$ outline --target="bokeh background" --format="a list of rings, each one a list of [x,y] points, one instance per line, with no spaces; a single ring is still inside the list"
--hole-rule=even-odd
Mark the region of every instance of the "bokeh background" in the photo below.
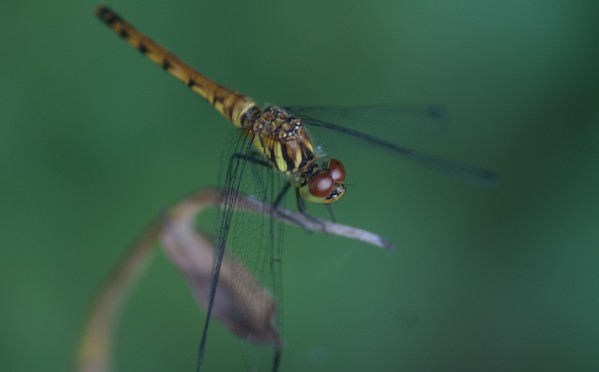
[[[129,21],[211,77],[262,102],[282,104],[356,105],[401,102],[440,102],[450,111],[450,120],[434,134],[407,129],[404,143],[434,154],[494,170],[503,177],[499,188],[483,187],[393,159],[376,160],[367,149],[354,148],[346,163],[364,171],[351,174],[354,185],[336,212],[340,221],[379,232],[397,244],[398,250],[388,253],[353,241],[288,230],[284,261],[284,327],[286,346],[281,371],[471,371],[599,370],[599,227],[599,30],[597,1],[313,1],[176,1],[115,1],[108,4]],[[93,17],[95,1],[31,1],[0,4],[0,196],[0,371],[71,371],[82,325],[93,296],[134,237],[162,209],[190,191],[216,183],[222,144],[232,127],[200,99],[125,44]],[[194,368],[203,317],[180,275],[159,252],[124,311],[116,342],[116,365],[120,371],[190,371]],[[238,342],[220,326],[212,327],[206,371],[241,370]]]

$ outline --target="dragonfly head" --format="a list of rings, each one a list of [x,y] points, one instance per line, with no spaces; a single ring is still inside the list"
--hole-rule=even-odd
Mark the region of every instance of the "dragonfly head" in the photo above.
[[[336,202],[344,195],[345,191],[344,181],[345,179],[345,170],[343,165],[339,160],[331,159],[324,163],[322,167],[314,167],[312,172],[307,181],[302,184],[299,189],[299,193],[302,198],[307,201],[317,203],[331,204]]]

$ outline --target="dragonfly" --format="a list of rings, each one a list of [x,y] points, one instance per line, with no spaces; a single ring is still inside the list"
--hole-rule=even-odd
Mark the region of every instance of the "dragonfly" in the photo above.
[[[350,138],[390,152],[396,156],[465,177],[477,179],[489,184],[496,184],[498,179],[493,172],[413,150],[353,128],[321,119],[328,114],[338,117],[367,117],[373,114],[392,118],[400,112],[393,106],[340,108],[336,107],[286,107],[270,106],[262,108],[252,99],[217,83],[191,67],[162,46],[143,34],[106,6],[99,6],[96,12],[97,17],[129,44],[202,97],[238,129],[231,156],[225,158],[220,177],[225,192],[218,211],[212,275],[210,282],[206,315],[198,355],[197,372],[204,363],[210,319],[216,302],[218,283],[225,252],[233,241],[235,254],[254,262],[253,270],[261,272],[261,281],[268,281],[274,298],[280,298],[281,248],[284,233],[277,223],[271,222],[255,229],[236,210],[239,193],[261,193],[263,199],[274,206],[273,213],[285,202],[285,196],[292,188],[295,192],[298,211],[308,216],[306,204],[323,204],[329,206],[340,201],[346,195],[346,169],[341,160],[326,156],[321,148],[315,145],[309,131],[313,128],[321,128],[336,137]],[[260,311],[267,313],[270,324],[263,325],[260,329],[249,326],[235,329],[237,336],[252,343],[269,345],[272,352],[265,363],[267,370],[275,371],[279,369],[283,344],[279,333],[280,309],[266,304]],[[434,105],[424,110],[426,115],[433,116],[440,114]],[[241,308],[236,312],[238,317],[252,317]],[[248,253],[262,248],[263,253]]]

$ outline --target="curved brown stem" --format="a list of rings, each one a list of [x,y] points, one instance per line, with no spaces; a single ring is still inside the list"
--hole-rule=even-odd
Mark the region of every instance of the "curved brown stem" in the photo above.
[[[207,302],[206,295],[212,269],[213,242],[211,238],[196,230],[194,226],[195,219],[207,207],[217,206],[222,197],[223,190],[216,188],[208,188],[191,194],[176,204],[152,222],[140,235],[111,274],[96,298],[83,332],[83,336],[77,358],[77,370],[81,372],[106,372],[111,370],[112,341],[120,310],[135,282],[141,275],[152,249],[160,240],[165,251],[174,264],[183,272],[202,306]],[[307,217],[303,214],[279,208],[275,209],[272,205],[263,203],[247,195],[239,195],[237,207],[248,212],[261,214],[310,231],[327,233],[361,241],[381,248],[392,249],[392,245],[380,236],[368,231],[332,222]],[[281,341],[276,331],[270,328],[270,313],[266,311],[262,318],[253,317],[250,323],[241,324],[229,316],[225,311],[213,315],[236,333],[253,331],[252,336],[262,342],[280,346]],[[255,303],[273,301],[268,292],[262,289],[249,271],[239,267],[239,263],[224,258],[223,271],[235,269],[237,274],[247,275],[243,289],[248,309]],[[219,306],[226,309],[227,303],[234,296],[239,301],[239,285],[235,286],[224,280],[219,285]]]

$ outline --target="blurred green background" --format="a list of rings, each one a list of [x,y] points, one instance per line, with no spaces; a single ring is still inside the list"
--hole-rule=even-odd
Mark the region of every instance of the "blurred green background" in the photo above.
[[[406,144],[438,155],[491,169],[502,175],[500,187],[485,188],[390,159],[372,164],[367,151],[354,150],[354,164],[366,163],[374,171],[351,175],[354,185],[338,209],[338,220],[382,233],[400,248],[390,253],[340,238],[312,235],[288,229],[284,266],[284,327],[286,346],[280,371],[464,371],[597,370],[599,337],[599,200],[599,4],[595,1],[333,1],[188,1],[108,2],[126,19],[214,79],[261,101],[285,104],[357,105],[396,102],[439,102],[449,109],[451,119],[439,134],[406,136]],[[0,371],[70,371],[82,326],[93,295],[135,236],[161,209],[192,190],[216,183],[221,147],[232,127],[204,102],[130,48],[93,17],[95,1],[31,1],[0,4],[0,160],[2,205],[0,209]],[[203,318],[180,275],[160,253],[126,307],[118,334],[116,364],[120,371],[192,371]],[[239,346],[220,325],[212,328],[207,358],[207,371],[239,370]]]

